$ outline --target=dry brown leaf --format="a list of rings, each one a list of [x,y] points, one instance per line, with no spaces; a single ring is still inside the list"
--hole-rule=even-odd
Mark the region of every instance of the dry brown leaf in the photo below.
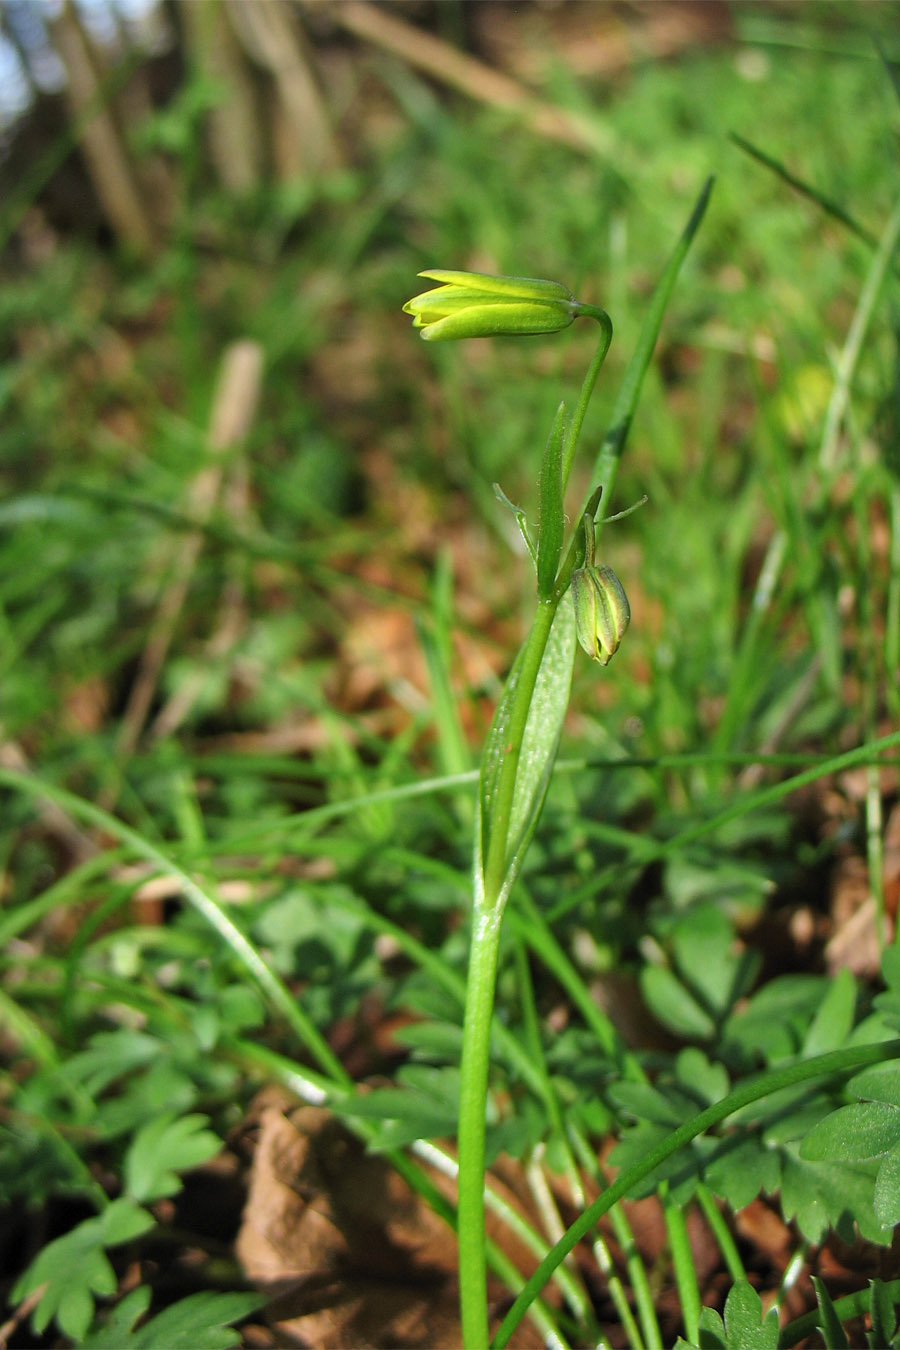
[[[888,814],[884,832],[883,848],[884,852],[884,886],[886,911],[895,924],[900,903],[900,804],[895,804]]]
[[[729,37],[732,19],[727,6],[687,0],[663,5],[656,0],[651,4],[623,6],[592,4],[517,7],[501,3],[475,7],[472,20],[477,44],[496,65],[537,86],[556,65],[566,67],[580,77],[616,77],[649,57],[666,58],[693,47],[706,46]]]
[[[261,1113],[259,1140],[252,1165],[250,1190],[237,1243],[237,1256],[249,1278],[277,1300],[270,1312],[280,1332],[302,1345],[318,1347],[454,1346],[460,1342],[456,1306],[454,1242],[447,1228],[414,1196],[386,1161],[368,1154],[329,1112],[307,1106],[288,1116],[274,1106]]]
[[[261,1098],[258,1140],[252,1161],[249,1191],[235,1250],[247,1277],[271,1298],[267,1313],[279,1342],[328,1350],[391,1347],[457,1347],[460,1343],[456,1240],[450,1230],[409,1187],[386,1160],[371,1154],[326,1110],[305,1106],[288,1114],[279,1093],[270,1092]],[[505,1158],[498,1163],[491,1184],[510,1205],[536,1222],[519,1165]],[[534,1267],[534,1257],[489,1213],[488,1234],[526,1274]],[[543,1339],[526,1318],[509,1343],[517,1350],[539,1350]],[[498,1316],[509,1303],[508,1292],[493,1280],[488,1284],[493,1316]],[[431,1178],[444,1194],[453,1197],[453,1186],[436,1172]]]
[[[757,1199],[736,1213],[734,1221],[735,1229],[741,1238],[752,1245],[754,1249],[764,1255],[780,1275],[786,1268],[795,1248],[795,1239],[790,1229],[776,1210],[763,1199]]]
[[[846,883],[846,888],[864,896],[860,904],[840,926],[825,948],[826,967],[832,975],[845,968],[860,978],[875,979],[881,968],[881,943],[875,898],[869,895],[867,881],[858,879]],[[863,859],[847,859],[847,863],[856,863],[856,872],[865,873],[865,864]],[[892,930],[889,924],[885,940],[891,942]]]

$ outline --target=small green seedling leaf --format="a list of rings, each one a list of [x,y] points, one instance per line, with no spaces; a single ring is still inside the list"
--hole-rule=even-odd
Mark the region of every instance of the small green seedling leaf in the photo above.
[[[795,1219],[802,1233],[812,1242],[819,1243],[831,1227],[846,1241],[854,1241],[856,1227],[866,1239],[883,1244],[890,1241],[891,1233],[875,1216],[874,1187],[878,1166],[876,1161],[848,1162],[836,1167],[834,1160],[816,1161],[797,1157],[789,1145],[783,1151],[781,1187],[781,1205],[785,1221]]]
[[[726,1350],[775,1350],[778,1344],[779,1326],[777,1311],[773,1308],[763,1317],[761,1298],[746,1280],[739,1280],[732,1287],[726,1299],[724,1315],[726,1335]]]
[[[900,1223],[900,1146],[896,1145],[884,1156],[875,1181],[874,1202],[875,1214],[878,1221],[886,1227],[893,1227]]]
[[[712,1063],[700,1048],[692,1045],[679,1052],[676,1062],[676,1078],[681,1085],[702,1100],[704,1104],[710,1104],[724,1098],[729,1091],[730,1083],[728,1072],[721,1063]]]
[[[813,1161],[860,1161],[885,1155],[900,1145],[900,1108],[883,1102],[860,1102],[837,1109],[817,1124],[804,1138],[800,1151],[801,1158]]]
[[[221,1293],[203,1290],[180,1300],[134,1331],[134,1326],[150,1304],[150,1290],[141,1286],[123,1299],[101,1328],[83,1342],[83,1350],[157,1350],[164,1345],[167,1350],[228,1350],[241,1344],[241,1337],[231,1329],[231,1324],[248,1317],[266,1301],[255,1293],[243,1292]]]
[[[105,1319],[101,1328],[89,1334],[82,1343],[82,1350],[119,1350],[123,1347],[134,1344],[134,1327],[141,1317],[145,1315],[150,1304],[152,1295],[149,1286],[141,1285],[129,1293],[112,1308]]]
[[[697,1350],[727,1350],[727,1344],[725,1327],[721,1316],[713,1309],[705,1307],[701,1309],[698,1327],[698,1337]],[[676,1345],[676,1350],[689,1343],[681,1341]]]
[[[203,1129],[209,1118],[198,1113],[174,1119],[169,1115],[161,1116],[145,1125],[135,1137],[125,1158],[125,1186],[129,1196],[147,1203],[176,1194],[183,1187],[178,1173],[192,1169],[207,1161],[221,1151],[222,1142],[213,1132]]]
[[[116,1293],[116,1276],[105,1250],[138,1237],[154,1226],[154,1218],[127,1197],[112,1202],[100,1216],[84,1221],[73,1230],[45,1246],[18,1280],[12,1292],[13,1301],[19,1302],[44,1287],[31,1318],[32,1327],[40,1335],[54,1318],[61,1331],[78,1344],[82,1343],[94,1314],[94,1295],[108,1297]]]
[[[725,1015],[748,988],[748,982],[752,977],[748,968],[747,954],[736,951],[733,925],[718,907],[707,903],[697,903],[680,917],[671,934],[671,946],[675,965],[682,978],[699,997],[703,1006],[718,1015]]]
[[[807,1034],[803,1048],[804,1058],[843,1047],[853,1026],[856,997],[856,983],[850,971],[843,968],[831,982],[824,999],[816,1014]]]
[[[736,1211],[744,1208],[763,1192],[770,1193],[778,1189],[781,1173],[781,1164],[778,1151],[765,1146],[756,1134],[737,1134],[717,1143],[715,1154],[704,1167],[703,1180]]]
[[[696,1350],[777,1350],[779,1335],[778,1312],[773,1308],[763,1317],[760,1297],[747,1281],[739,1280],[732,1287],[726,1300],[723,1319],[714,1309],[704,1307],[700,1312]],[[688,1344],[680,1340],[679,1345],[683,1347]]]
[[[669,968],[661,966],[645,966],[640,972],[640,985],[642,996],[654,1016],[665,1026],[679,1035],[689,1038],[709,1039],[715,1035],[715,1023],[706,1011]]]

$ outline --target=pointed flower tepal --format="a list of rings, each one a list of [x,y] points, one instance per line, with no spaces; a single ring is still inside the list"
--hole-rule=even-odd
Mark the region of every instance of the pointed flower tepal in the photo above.
[[[403,306],[404,312],[411,314],[424,339],[437,340],[504,335],[524,336],[555,332],[570,325],[578,313],[585,309],[561,283],[541,279],[485,275],[477,273],[432,269],[418,275],[438,283],[437,287],[414,297]]]

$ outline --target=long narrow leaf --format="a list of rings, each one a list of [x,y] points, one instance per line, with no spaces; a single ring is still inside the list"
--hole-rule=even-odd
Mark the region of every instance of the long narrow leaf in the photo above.
[[[602,486],[604,509],[609,507],[618,466],[628,435],[646,372],[650,362],[670,296],[685,258],[705,213],[714,182],[711,176],[705,184],[684,230],[671,256],[647,308],[637,345],[625,373],[612,413],[609,426],[597,457],[592,482]]]
[[[795,175],[780,161],[771,156],[736,132],[731,131],[728,136],[736,146],[774,173],[797,192],[814,202],[863,241],[872,247],[877,247],[878,238],[865,228],[838,203]]]
[[[575,651],[574,615],[570,598],[566,596],[559,604],[547,641],[536,682],[522,739],[511,809],[508,823],[506,864],[502,890],[497,902],[502,904],[508,895],[536,826],[552,772],[569,696]],[[485,746],[479,792],[478,856],[476,863],[476,886],[482,888],[483,869],[494,824],[497,794],[505,759],[510,752],[510,723],[521,667],[521,655],[509,677]]]

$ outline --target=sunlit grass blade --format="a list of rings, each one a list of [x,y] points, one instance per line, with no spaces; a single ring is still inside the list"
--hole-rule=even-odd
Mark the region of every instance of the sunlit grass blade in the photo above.
[[[771,156],[738,133],[730,130],[729,138],[744,152],[777,175],[789,186],[808,199],[814,202],[853,233],[860,239],[871,247],[877,247],[878,241],[877,237],[855,219],[841,204],[798,177],[788,169],[784,163]]]
[[[595,463],[591,481],[603,489],[601,504],[605,512],[609,509],[618,468],[666,309],[681,268],[706,211],[714,183],[712,176],[705,183],[689,219],[647,306],[637,345],[628,365],[610,416],[609,425]]]
[[[323,1069],[339,1083],[349,1083],[349,1077],[338,1059],[281,979],[253,945],[233,922],[221,904],[159,846],[100,807],[56,785],[27,774],[0,768],[0,785],[25,794],[35,800],[50,800],[61,806],[74,817],[97,827],[167,874],[177,878],[187,900],[226,944],[276,1010],[280,1014]]]

